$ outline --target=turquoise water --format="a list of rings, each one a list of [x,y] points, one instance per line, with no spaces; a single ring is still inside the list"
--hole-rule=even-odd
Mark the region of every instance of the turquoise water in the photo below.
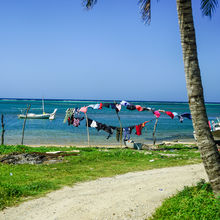
[[[66,108],[80,107],[103,102],[101,101],[76,101],[54,100],[45,100],[45,112],[52,113],[55,108],[58,108],[55,120],[37,120],[31,119],[27,120],[25,132],[24,144],[43,145],[51,144],[58,145],[73,145],[78,144],[87,145],[87,139],[86,120],[82,121],[79,127],[68,126],[67,123],[63,124]],[[5,144],[20,144],[23,123],[23,119],[18,119],[17,115],[20,114],[30,103],[31,107],[29,112],[38,113],[42,113],[42,100],[14,100],[0,99],[0,114],[4,114],[5,128]],[[192,131],[193,133],[192,121],[188,119],[184,119],[183,123],[179,122],[178,118],[171,119],[170,117],[162,113],[159,119],[156,133],[157,141],[160,142],[164,140],[178,140],[183,139],[192,140],[193,138]],[[147,111],[142,112],[136,111],[138,110],[131,111],[122,106],[122,109],[119,113],[123,127],[126,127],[139,124],[141,123],[155,118],[153,114]],[[114,126],[120,126],[115,110],[106,108],[100,110],[96,110],[89,108],[87,113],[88,117],[102,123]],[[132,104],[175,112],[181,114],[189,111],[188,104],[186,103],[164,102],[131,102]],[[90,138],[90,142],[92,145],[97,144],[103,144],[108,145],[118,144],[114,133],[111,138],[107,139],[108,134],[103,131],[98,131],[93,128],[89,128]],[[135,130],[132,131],[131,139],[138,142],[147,143],[151,143],[153,139],[152,136],[155,120],[149,123],[148,123],[140,136],[135,135]],[[210,103],[206,105],[209,119],[212,120],[220,116],[220,104],[216,103]],[[108,101],[112,103],[114,101]]]

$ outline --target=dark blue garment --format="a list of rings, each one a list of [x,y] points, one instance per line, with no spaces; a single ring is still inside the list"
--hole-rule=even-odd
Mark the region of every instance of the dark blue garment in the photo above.
[[[189,113],[185,113],[180,115],[184,118],[192,119],[191,114]]]
[[[126,108],[129,110],[136,110],[136,106],[134,105],[128,105]]]
[[[116,104],[110,103],[112,104],[110,104],[112,109],[116,109]]]
[[[191,120],[192,118],[190,113],[184,113],[180,115],[178,115],[178,117],[180,122],[182,123],[185,117],[186,118],[187,118]]]
[[[125,140],[129,140],[130,139],[131,129],[129,128],[123,128],[124,141]]]

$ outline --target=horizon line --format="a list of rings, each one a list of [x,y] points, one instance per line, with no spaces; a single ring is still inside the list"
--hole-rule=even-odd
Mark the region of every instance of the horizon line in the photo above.
[[[44,97],[44,101],[45,100],[53,101],[51,100],[58,101],[123,101],[120,99],[121,100],[117,99],[78,99],[62,98],[47,98],[45,99]],[[179,103],[188,103],[188,101],[167,101],[169,100],[164,101],[160,101],[144,100],[127,100],[125,101],[132,102],[161,102],[166,103],[164,102]],[[42,98],[0,98],[0,100],[42,100]],[[220,104],[220,102],[216,101],[205,101],[205,103],[216,103]]]

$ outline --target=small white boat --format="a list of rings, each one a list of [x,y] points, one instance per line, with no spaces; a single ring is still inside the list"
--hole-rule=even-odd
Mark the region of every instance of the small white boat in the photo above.
[[[42,100],[42,104],[43,112],[42,114],[29,113],[27,114],[27,119],[48,119],[52,120],[56,117],[55,116],[57,109],[53,109],[55,110],[51,113],[45,113],[44,110],[44,100]],[[25,119],[26,118],[26,114],[20,114],[19,113],[18,118],[23,119]]]

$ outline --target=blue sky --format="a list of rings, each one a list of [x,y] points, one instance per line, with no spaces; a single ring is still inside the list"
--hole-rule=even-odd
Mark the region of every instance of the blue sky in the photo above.
[[[152,1],[152,21],[150,26],[143,24],[137,0],[98,0],[98,4],[90,11],[83,9],[81,0],[0,0],[0,74],[1,78],[0,97],[9,98],[34,98],[101,99],[146,100],[159,101],[187,101],[187,97],[181,46],[176,7],[176,1],[169,0]],[[220,11],[218,7],[212,19],[202,16],[199,1],[192,0],[197,41],[198,53],[206,102],[219,101],[220,88],[219,84],[220,78],[219,64],[220,60],[220,45],[219,41],[220,31]]]

